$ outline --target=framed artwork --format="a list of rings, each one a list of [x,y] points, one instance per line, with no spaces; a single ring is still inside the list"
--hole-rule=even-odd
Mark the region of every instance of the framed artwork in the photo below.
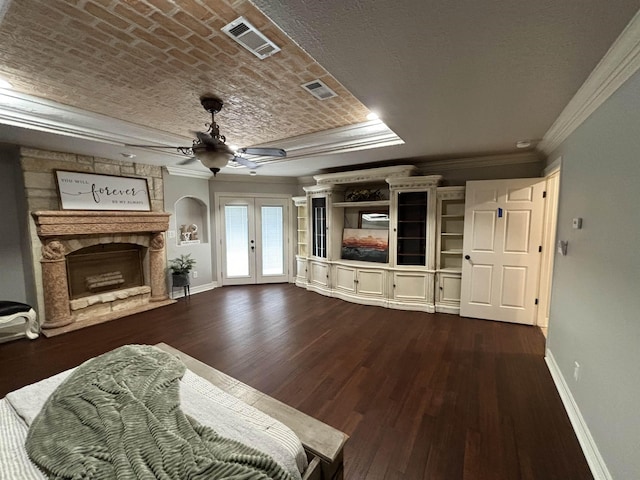
[[[343,259],[382,263],[388,263],[388,240],[389,234],[388,230],[376,229],[353,229],[345,228],[343,231],[343,237],[341,251],[341,258]]]
[[[54,170],[57,188],[62,210],[101,210],[124,211],[151,211],[151,206],[149,192],[146,178],[125,177],[91,173]]]

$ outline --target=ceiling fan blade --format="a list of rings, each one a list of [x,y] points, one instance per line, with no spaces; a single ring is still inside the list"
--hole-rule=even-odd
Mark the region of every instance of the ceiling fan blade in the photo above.
[[[195,157],[191,157],[177,163],[177,165],[185,165],[190,164],[196,161],[198,159]]]
[[[248,168],[252,169],[256,169],[260,167],[261,166],[245,158],[237,156],[233,156],[232,161],[234,161]]]
[[[255,147],[251,148],[243,148],[239,149],[239,152],[244,154],[265,156],[282,157],[286,157],[286,152],[284,149],[276,148],[266,148]]]
[[[220,143],[209,134],[204,132],[193,132],[201,143],[209,145],[217,146]]]

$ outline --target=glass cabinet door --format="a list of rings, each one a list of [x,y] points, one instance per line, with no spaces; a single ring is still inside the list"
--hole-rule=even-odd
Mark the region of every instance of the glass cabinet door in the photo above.
[[[312,228],[313,230],[312,255],[317,257],[326,258],[327,256],[327,229],[326,206],[326,198],[322,197],[311,199],[312,211]]]
[[[428,196],[427,192],[407,192],[398,194],[397,221],[397,265],[405,265],[426,266],[427,217],[427,202]]]

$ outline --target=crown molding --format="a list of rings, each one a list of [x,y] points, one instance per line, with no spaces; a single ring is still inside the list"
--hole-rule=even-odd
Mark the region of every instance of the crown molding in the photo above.
[[[350,184],[354,183],[379,182],[385,181],[388,177],[403,177],[413,175],[416,168],[412,165],[395,165],[397,166],[381,167],[342,172],[317,175],[313,177],[316,181],[318,185],[329,184]]]
[[[538,147],[548,155],[549,155],[601,105],[628,79],[640,68],[640,10],[632,19],[571,100],[544,136]]]
[[[251,160],[259,165],[278,163],[308,157],[332,154],[337,154],[389,146],[404,144],[403,140],[399,137],[380,120],[374,120],[285,139],[265,144],[253,145],[251,147],[274,147],[286,149],[287,157],[254,157],[247,155]]]
[[[532,163],[538,163],[542,160],[535,151],[510,154],[492,155],[453,159],[447,159],[419,162],[414,163],[420,172],[425,174],[436,173],[440,173],[448,171],[455,171],[470,168],[482,168],[496,166],[502,166]]]
[[[298,182],[296,177],[285,177],[261,175],[259,174],[259,170],[257,170],[258,174],[254,176],[246,175],[247,174],[239,175],[218,173],[215,179],[216,183],[230,182],[241,183],[279,184],[298,186]]]
[[[190,145],[193,140],[185,137],[57,103],[52,101],[6,89],[0,88],[0,123],[16,127],[122,147],[129,145],[164,145],[169,146]],[[403,140],[399,137],[380,120],[374,120],[281,140],[272,143],[250,146],[256,146],[284,148],[287,152],[287,157],[266,157],[245,155],[259,165],[264,165],[308,157],[349,152],[381,147],[403,144]],[[151,148],[139,148],[139,150],[156,155],[183,157],[177,150],[160,152]],[[246,168],[232,163],[228,167],[235,168]]]
[[[209,180],[214,175],[209,171],[203,171],[195,170],[179,166],[165,166],[164,168],[170,175],[194,178],[199,178]]]
[[[426,187],[436,187],[442,180],[442,175],[429,175],[427,176],[401,177],[388,178],[387,181],[391,189]]]
[[[187,138],[95,113],[64,105],[44,99],[6,89],[0,89],[0,123],[33,130],[99,142],[123,146],[129,144],[189,145],[192,141]]]

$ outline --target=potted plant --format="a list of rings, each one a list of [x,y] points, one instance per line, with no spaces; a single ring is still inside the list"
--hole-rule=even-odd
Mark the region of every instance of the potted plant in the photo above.
[[[186,286],[190,284],[189,278],[189,274],[191,270],[196,263],[196,260],[191,258],[191,254],[186,254],[171,260],[169,266],[172,271],[173,287]]]

